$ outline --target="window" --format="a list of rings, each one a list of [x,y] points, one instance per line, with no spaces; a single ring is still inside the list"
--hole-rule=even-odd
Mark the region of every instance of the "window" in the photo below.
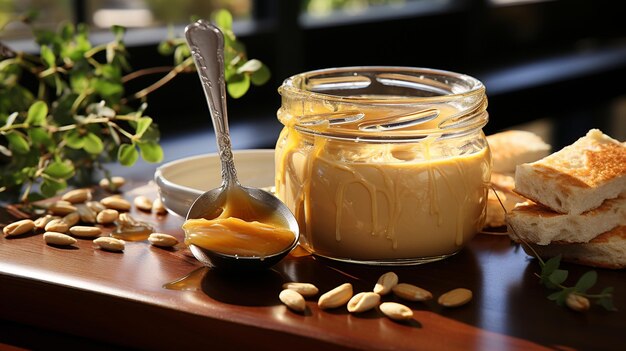
[[[0,38],[7,39],[30,37],[31,33],[30,29],[21,22],[12,21],[32,10],[36,10],[39,14],[37,21],[37,26],[45,28],[56,28],[59,22],[68,21],[72,21],[74,17],[71,0],[0,0]]]

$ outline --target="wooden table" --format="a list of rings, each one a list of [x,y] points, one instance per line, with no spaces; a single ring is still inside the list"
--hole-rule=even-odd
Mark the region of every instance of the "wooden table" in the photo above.
[[[538,265],[519,248],[511,245],[507,237],[483,234],[478,236],[456,256],[439,262],[408,268],[380,268],[324,261],[311,256],[287,257],[272,270],[251,275],[221,274],[201,267],[182,243],[172,251],[153,247],[146,242],[128,242],[124,254],[93,250],[91,240],[81,240],[70,250],[45,245],[40,233],[12,239],[0,238],[0,347],[39,348],[52,345],[98,349],[140,348],[145,349],[241,349],[248,346],[255,350],[297,349],[326,350],[340,349],[417,350],[466,350],[623,349],[626,338],[626,271],[599,270],[598,291],[605,286],[615,286],[615,303],[619,312],[608,312],[596,306],[586,313],[578,313],[558,306],[545,297],[551,292],[539,284],[533,273],[538,271]],[[379,275],[389,270],[397,272],[401,281],[415,284],[432,291],[435,297],[453,288],[466,287],[474,291],[474,299],[468,305],[453,309],[441,308],[435,300],[424,303],[406,303],[415,313],[414,319],[407,323],[392,322],[377,311],[351,315],[343,308],[327,311],[318,310],[315,299],[308,300],[306,314],[290,312],[278,299],[282,283],[288,281],[314,282],[323,292],[345,282],[352,283],[356,292],[371,290]],[[181,217],[132,212],[136,218],[154,224],[158,231],[169,233],[182,239]],[[194,272],[201,277],[195,291],[167,290],[162,285]],[[589,268],[564,264],[572,276],[577,277]],[[139,193],[151,193],[153,189],[144,187],[125,194],[130,198]],[[0,223],[10,221],[6,211],[0,211]],[[395,301],[395,297],[385,296],[382,301]]]

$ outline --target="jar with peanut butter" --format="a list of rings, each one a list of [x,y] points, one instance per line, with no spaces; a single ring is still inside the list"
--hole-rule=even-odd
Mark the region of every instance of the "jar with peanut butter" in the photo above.
[[[284,126],[276,145],[276,194],[295,214],[301,228],[301,245],[314,254],[332,259],[361,263],[387,265],[417,264],[441,259],[456,253],[479,231],[483,224],[491,164],[489,148],[481,128],[488,122],[485,88],[481,82],[467,75],[431,69],[388,67],[349,67],[314,71],[300,74],[287,79],[279,89],[283,100],[277,117]]]

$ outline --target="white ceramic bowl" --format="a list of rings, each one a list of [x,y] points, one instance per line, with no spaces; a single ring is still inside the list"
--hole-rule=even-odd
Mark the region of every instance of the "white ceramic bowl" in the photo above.
[[[221,186],[221,166],[218,154],[212,153],[184,158],[164,164],[155,171],[155,179],[161,200],[169,212],[186,217],[189,208],[196,198],[206,191]],[[233,151],[238,178],[242,185],[262,188],[274,185],[274,149],[252,149],[250,150],[237,150]]]

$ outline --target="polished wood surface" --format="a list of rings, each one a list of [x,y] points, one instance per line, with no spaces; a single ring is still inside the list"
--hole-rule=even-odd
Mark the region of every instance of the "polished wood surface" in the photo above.
[[[626,271],[599,270],[598,290],[609,285],[615,287],[615,303],[619,312],[607,312],[596,306],[586,313],[578,313],[556,305],[545,297],[551,292],[541,286],[533,273],[538,272],[538,265],[505,237],[480,234],[459,254],[443,261],[414,267],[381,268],[331,262],[310,256],[291,255],[271,270],[248,275],[225,273],[202,268],[182,243],[172,250],[149,246],[148,241],[128,242],[124,254],[95,250],[90,240],[79,240],[75,247],[66,249],[46,245],[39,233],[15,238],[0,237],[0,326],[15,326],[12,338],[0,332],[0,346],[32,347],[33,340],[27,341],[29,332],[42,338],[49,332],[51,343],[62,344],[62,340],[73,340],[70,345],[98,345],[98,349],[119,348],[176,349],[185,347],[221,349],[240,349],[247,346],[256,350],[284,348],[290,345],[299,349],[466,350],[622,349],[626,327]],[[377,311],[350,315],[345,308],[323,311],[318,309],[315,298],[308,300],[305,314],[291,312],[277,300],[283,282],[290,281],[313,282],[324,292],[344,282],[352,282],[355,292],[371,290],[379,275],[390,270],[395,271],[403,282],[416,284],[433,292],[435,299],[424,303],[404,303],[414,310],[414,318],[406,323],[392,322]],[[133,211],[136,218],[153,224],[158,231],[175,235],[182,241],[181,218],[171,215],[160,216]],[[447,310],[437,305],[436,297],[456,287],[470,288],[475,297],[467,306]],[[201,276],[195,290],[184,291],[164,289],[163,285],[192,273]],[[572,277],[578,277],[589,268],[565,264]],[[142,187],[124,194],[130,198],[142,192],[156,196],[152,187]],[[12,221],[6,211],[0,211],[0,223]],[[391,296],[385,296],[382,301],[399,301]]]

